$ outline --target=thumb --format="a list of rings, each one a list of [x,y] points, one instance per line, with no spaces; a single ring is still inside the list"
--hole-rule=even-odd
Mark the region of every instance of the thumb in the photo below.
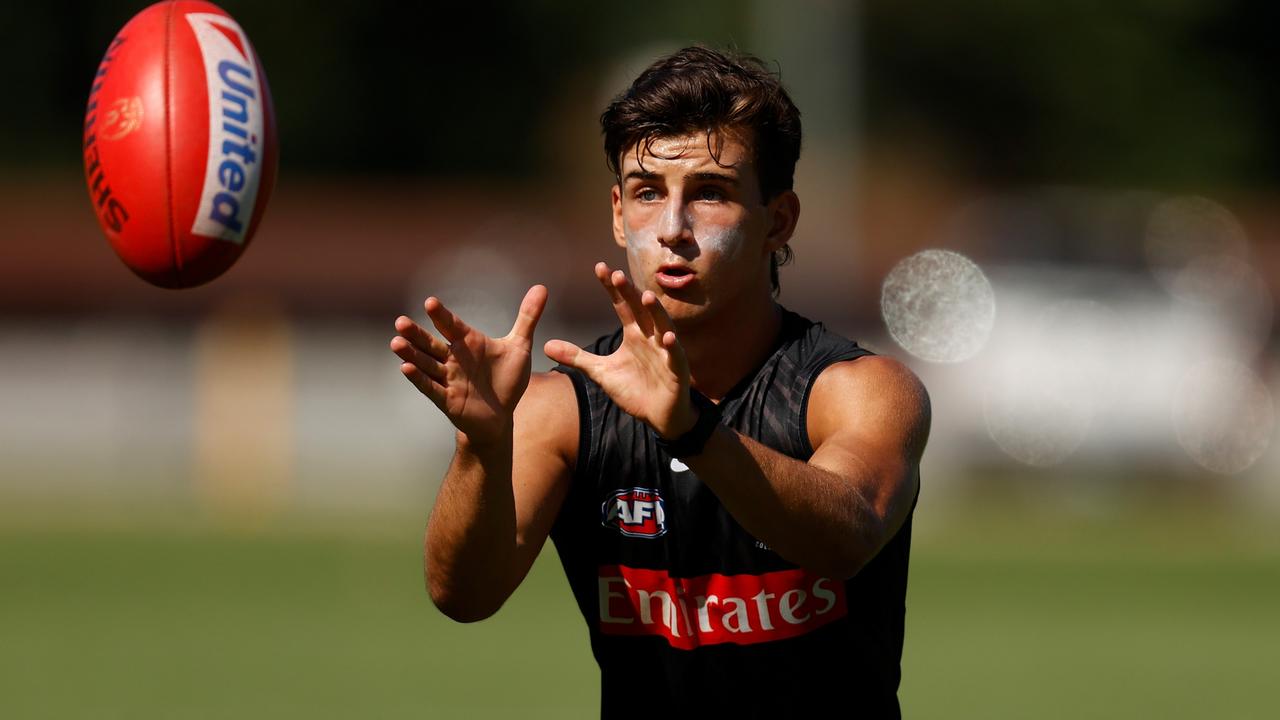
[[[521,304],[515,321],[509,336],[522,342],[526,349],[531,347],[534,331],[546,305],[548,294],[547,288],[541,284],[532,286],[526,294]]]
[[[561,340],[550,340],[544,344],[544,353],[551,359],[559,363],[582,371],[594,379],[593,374],[601,359],[601,356],[590,353],[571,343]]]

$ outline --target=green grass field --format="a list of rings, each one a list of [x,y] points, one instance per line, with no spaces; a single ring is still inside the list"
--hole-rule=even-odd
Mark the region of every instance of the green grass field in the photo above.
[[[377,525],[288,522],[285,529],[248,531],[202,522],[50,523],[29,520],[0,524],[0,718],[377,718],[594,717],[598,702],[597,678],[583,626],[549,547],[523,587],[494,619],[458,626],[436,613],[422,590],[418,520],[388,520]],[[1264,522],[1245,523],[1223,515],[1209,521],[1193,513],[1118,515],[1092,520],[992,512],[920,520],[913,555],[901,698],[906,716],[920,718],[1271,718],[1280,711],[1271,689],[1280,673],[1280,537]]]

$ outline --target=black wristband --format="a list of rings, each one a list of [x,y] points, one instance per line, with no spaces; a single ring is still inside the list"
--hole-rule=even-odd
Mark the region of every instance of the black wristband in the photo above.
[[[701,453],[710,437],[718,425],[721,417],[720,407],[698,391],[690,389],[691,402],[698,411],[698,417],[694,426],[681,435],[671,440],[666,440],[656,432],[651,430],[658,447],[673,457],[682,459],[695,456]]]

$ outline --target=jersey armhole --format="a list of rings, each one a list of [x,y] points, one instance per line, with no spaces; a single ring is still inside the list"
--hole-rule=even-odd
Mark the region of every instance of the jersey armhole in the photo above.
[[[585,382],[580,372],[558,365],[551,370],[567,375],[570,379],[573,385],[577,402],[579,425],[578,444],[571,485],[576,483],[578,478],[585,475],[590,458],[591,442],[592,443],[590,409]]]
[[[804,453],[806,463],[815,451],[809,438],[807,424],[807,411],[813,387],[817,379],[826,368],[833,364],[876,354],[862,347],[856,347],[822,359],[810,374],[806,381],[800,405],[798,422],[800,446]]]

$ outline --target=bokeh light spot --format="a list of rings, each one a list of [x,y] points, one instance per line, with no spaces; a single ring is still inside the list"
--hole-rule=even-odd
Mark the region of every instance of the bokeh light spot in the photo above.
[[[1115,358],[1117,348],[1124,343],[1125,325],[1114,310],[1096,301],[1073,299],[1056,302],[1040,313],[1029,335],[1017,349],[992,360],[995,369],[983,395],[983,412],[989,436],[1009,456],[1025,464],[1044,468],[1063,462],[1083,443],[1099,410],[1111,404],[1121,377]]]
[[[971,358],[981,350],[990,336],[995,316],[995,295],[989,280],[977,265],[959,253],[931,248],[900,261],[888,274],[882,288],[881,309],[887,328],[894,339],[904,350],[921,359],[933,362],[954,363]]]
[[[1171,276],[1170,291],[1175,300],[1174,311],[1194,319],[1201,319],[1206,326],[1214,328],[1221,338],[1217,341],[1242,356],[1253,356],[1264,347],[1270,335],[1273,316],[1273,297],[1265,281],[1248,263],[1231,255],[1203,255],[1191,260],[1178,272]]]
[[[1275,426],[1275,414],[1269,390],[1247,366],[1231,360],[1213,359],[1200,362],[1190,367],[1184,375],[1174,399],[1172,419],[1178,442],[1184,450],[1196,463],[1213,472],[1231,474],[1242,472],[1254,464],[1269,447]]]
[[[1207,198],[1192,196],[1170,198],[1156,205],[1149,216],[1145,232],[1145,252],[1153,275],[1171,294],[1178,296],[1188,288],[1185,282],[1179,282],[1179,276],[1195,259],[1207,256],[1228,256],[1243,258],[1248,254],[1247,240],[1244,230],[1233,214],[1223,206]]]

